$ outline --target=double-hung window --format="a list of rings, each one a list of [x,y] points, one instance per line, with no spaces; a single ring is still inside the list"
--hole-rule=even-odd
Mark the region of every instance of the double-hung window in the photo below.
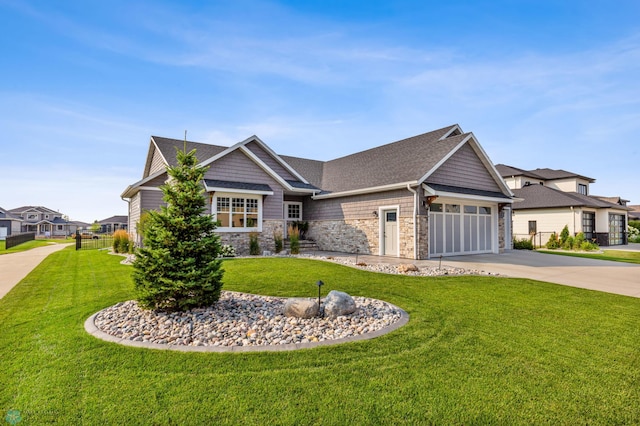
[[[217,193],[213,198],[212,207],[212,211],[214,218],[218,223],[218,231],[261,231],[262,205],[262,196],[249,194]]]

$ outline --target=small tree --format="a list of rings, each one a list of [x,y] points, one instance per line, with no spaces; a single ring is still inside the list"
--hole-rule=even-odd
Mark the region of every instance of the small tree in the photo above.
[[[250,255],[260,255],[259,237],[257,232],[250,232],[249,235],[250,242],[249,245],[250,251]]]
[[[101,226],[97,220],[93,223],[91,224],[89,230],[94,233],[98,233],[101,229]]]
[[[210,215],[203,214],[206,202],[201,184],[206,168],[197,166],[195,150],[187,153],[186,150],[177,152],[178,166],[166,168],[170,178],[167,184],[160,186],[167,206],[163,206],[160,211],[149,211],[143,227],[143,247],[137,251],[134,266],[133,279],[138,295],[138,301],[142,307],[163,310],[179,310],[183,311],[198,307],[210,306],[218,300],[221,292],[223,271],[218,256],[221,248],[219,236],[214,233],[215,225]]]
[[[565,226],[562,230],[559,237],[561,247],[562,246],[564,246],[570,236],[568,225],[565,225]]]

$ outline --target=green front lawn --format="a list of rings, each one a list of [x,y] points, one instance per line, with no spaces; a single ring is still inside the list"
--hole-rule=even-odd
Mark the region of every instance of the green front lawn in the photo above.
[[[592,258],[593,259],[615,261],[620,262],[640,264],[640,252],[613,250],[605,250],[601,253],[575,252],[567,251],[545,250],[539,250],[538,251],[543,253],[560,255],[574,257]]]
[[[383,299],[402,307],[410,313],[410,322],[395,332],[373,340],[300,351],[276,353],[186,353],[140,349],[104,342],[85,334],[83,321],[97,310],[133,297],[130,267],[119,265],[120,258],[101,251],[78,251],[69,248],[53,254],[0,301],[0,419],[10,410],[19,410],[25,424],[292,424],[640,424],[640,299],[614,295],[526,280],[489,277],[419,278],[376,274],[318,261],[298,259],[238,259],[225,261],[225,289],[284,296],[317,296],[316,280],[324,280],[323,295],[332,289]]]

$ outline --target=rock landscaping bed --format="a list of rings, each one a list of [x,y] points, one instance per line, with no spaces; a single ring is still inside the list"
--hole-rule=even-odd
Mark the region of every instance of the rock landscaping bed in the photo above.
[[[329,261],[373,272],[392,274],[399,274],[415,276],[440,276],[463,275],[486,275],[497,276],[498,274],[475,269],[468,269],[445,266],[418,267],[414,264],[410,263],[395,265],[383,263],[376,263],[368,264],[364,262],[356,262],[353,257],[341,256],[326,256],[300,255],[299,257]]]
[[[122,302],[96,313],[93,321],[98,330],[111,336],[135,342],[145,342],[158,345],[226,347],[306,344],[352,338],[377,332],[398,322],[405,312],[387,302],[361,297],[353,297],[357,308],[353,314],[331,318],[314,318],[304,319],[285,316],[283,311],[286,298],[270,297],[235,292],[223,291],[217,304],[213,307],[182,312],[167,313],[141,309],[135,301]]]

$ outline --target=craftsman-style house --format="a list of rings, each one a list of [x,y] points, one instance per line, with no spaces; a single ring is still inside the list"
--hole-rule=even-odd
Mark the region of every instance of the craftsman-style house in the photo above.
[[[249,232],[258,232],[262,250],[273,250],[275,233],[285,236],[289,221],[306,221],[309,225],[307,235],[323,250],[423,259],[439,256],[500,252],[511,244],[511,206],[513,195],[472,133],[464,133],[457,124],[330,161],[322,161],[279,155],[255,135],[230,147],[218,146],[186,141],[186,150],[194,149],[201,164],[209,167],[202,183],[207,195],[207,211],[220,223],[217,229],[224,243],[233,245],[239,253],[248,253]],[[157,209],[163,202],[160,187],[167,179],[166,166],[176,165],[176,149],[183,149],[185,141],[152,136],[141,180],[127,187],[122,196],[129,204],[129,229],[133,234],[144,210]]]

